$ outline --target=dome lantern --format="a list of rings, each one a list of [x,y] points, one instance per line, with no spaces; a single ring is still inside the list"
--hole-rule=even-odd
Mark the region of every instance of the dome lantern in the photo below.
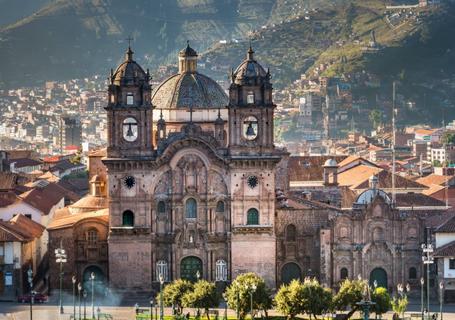
[[[197,69],[197,59],[198,55],[196,51],[194,49],[190,47],[189,42],[188,40],[187,42],[187,47],[180,51],[179,54],[179,74],[186,73],[186,72],[195,73]]]

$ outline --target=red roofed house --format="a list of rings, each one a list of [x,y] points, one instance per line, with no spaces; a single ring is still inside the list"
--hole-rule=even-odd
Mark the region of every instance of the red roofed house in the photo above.
[[[36,275],[40,261],[40,252],[41,246],[40,239],[45,229],[43,226],[21,215],[18,215],[8,221],[0,221],[0,300],[15,300],[16,296],[29,290],[28,285],[26,281],[28,268],[31,267]]]

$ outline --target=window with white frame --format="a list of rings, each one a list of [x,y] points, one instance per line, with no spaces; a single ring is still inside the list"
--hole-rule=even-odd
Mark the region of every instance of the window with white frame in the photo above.
[[[215,280],[218,281],[227,281],[227,264],[225,260],[224,260],[221,259],[216,261],[216,271]]]
[[[161,274],[163,278],[166,283],[168,280],[168,267],[167,262],[163,260],[159,260],[156,264],[156,280],[159,281],[160,277]]]

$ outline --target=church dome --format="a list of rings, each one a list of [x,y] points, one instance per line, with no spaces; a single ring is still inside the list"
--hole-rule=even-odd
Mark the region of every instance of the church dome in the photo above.
[[[225,107],[228,103],[228,97],[222,88],[215,81],[204,75],[197,73],[184,73],[174,75],[167,79],[155,89],[152,94],[152,102],[155,107],[162,109],[195,108],[203,108],[205,109],[212,108],[216,109]]]
[[[324,164],[324,167],[336,167],[338,166],[337,162],[333,159],[327,159]]]
[[[197,72],[197,54],[195,50],[191,48],[188,43],[186,48],[179,52],[179,73],[172,76],[167,79],[157,87],[154,90],[152,94],[152,101],[153,105],[160,109],[177,109],[181,108],[208,109],[213,109],[224,108],[228,103],[228,97],[220,85],[210,78]]]
[[[267,79],[270,77],[269,72],[264,69],[253,57],[254,52],[250,45],[250,47],[247,53],[247,57],[237,68],[234,72],[232,78],[233,76],[233,81],[239,84],[243,84],[243,83],[253,79]]]
[[[137,85],[142,82],[147,82],[149,77],[148,75],[137,62],[133,60],[133,52],[129,46],[125,56],[125,61],[118,66],[115,72],[111,73],[111,80],[113,84],[118,85]]]

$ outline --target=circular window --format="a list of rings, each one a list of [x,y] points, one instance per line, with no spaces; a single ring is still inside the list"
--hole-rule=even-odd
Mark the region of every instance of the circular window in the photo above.
[[[127,188],[131,189],[133,186],[134,188],[134,186],[136,182],[135,183],[135,178],[132,176],[128,176],[124,178],[124,184]]]
[[[249,176],[247,180],[247,183],[249,187],[253,189],[254,188],[258,185],[258,178],[255,176]]]

